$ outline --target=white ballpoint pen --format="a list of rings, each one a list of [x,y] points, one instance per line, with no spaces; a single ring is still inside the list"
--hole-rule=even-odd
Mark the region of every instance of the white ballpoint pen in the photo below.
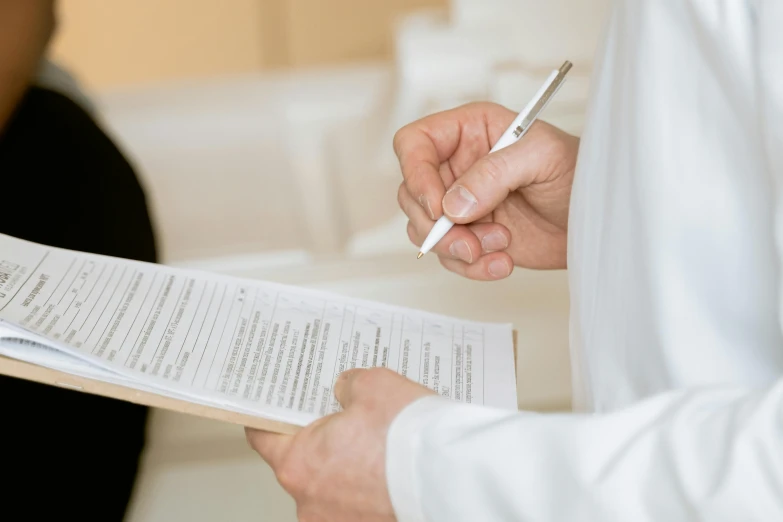
[[[527,132],[539,115],[546,107],[550,101],[564,83],[566,75],[573,65],[567,60],[560,69],[552,72],[531,102],[524,108],[490,151],[492,153],[502,149],[520,140]],[[428,252],[444,237],[454,224],[444,215],[436,222],[423,243],[417,257],[420,258]]]

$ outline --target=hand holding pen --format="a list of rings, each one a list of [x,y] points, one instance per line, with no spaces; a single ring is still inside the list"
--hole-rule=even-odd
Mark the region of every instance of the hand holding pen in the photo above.
[[[571,64],[567,62],[560,70],[553,73],[531,102],[519,115],[495,104],[473,104],[430,116],[405,127],[395,136],[395,150],[400,161],[404,179],[398,195],[400,206],[409,218],[408,234],[415,245],[421,245],[421,254],[432,248],[448,269],[471,279],[494,280],[508,276],[515,265],[532,268],[561,268],[565,266],[565,243],[570,192],[579,140],[545,123],[532,124],[560,87]]]

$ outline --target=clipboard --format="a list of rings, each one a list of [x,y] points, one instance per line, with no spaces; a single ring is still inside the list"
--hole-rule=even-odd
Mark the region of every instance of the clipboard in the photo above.
[[[44,384],[133,403],[139,405],[171,411],[281,434],[296,434],[302,427],[286,423],[202,405],[149,392],[136,390],[128,387],[71,375],[63,372],[0,356],[0,375],[4,375]],[[517,350],[517,330],[512,332],[514,357],[515,375],[518,357]]]

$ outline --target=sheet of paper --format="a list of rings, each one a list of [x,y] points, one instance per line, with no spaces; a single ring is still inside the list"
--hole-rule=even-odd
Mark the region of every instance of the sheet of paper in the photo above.
[[[478,323],[288,286],[234,278],[47,247],[0,235],[0,318],[8,327],[45,337],[50,345],[106,370],[103,380],[127,383],[128,378],[166,394],[196,398],[201,402],[302,425],[339,409],[331,391],[336,378],[345,368],[388,367],[454,400],[516,410],[516,391],[511,326]]]

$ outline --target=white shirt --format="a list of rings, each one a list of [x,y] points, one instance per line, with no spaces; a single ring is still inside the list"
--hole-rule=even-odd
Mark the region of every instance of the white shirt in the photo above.
[[[387,471],[390,493],[400,522],[508,521],[783,521],[783,336],[781,327],[783,243],[783,4],[780,0],[622,0],[614,5],[597,71],[572,194],[568,249],[575,404],[589,413],[562,415],[513,414],[429,397],[411,405],[394,421],[388,440]]]

